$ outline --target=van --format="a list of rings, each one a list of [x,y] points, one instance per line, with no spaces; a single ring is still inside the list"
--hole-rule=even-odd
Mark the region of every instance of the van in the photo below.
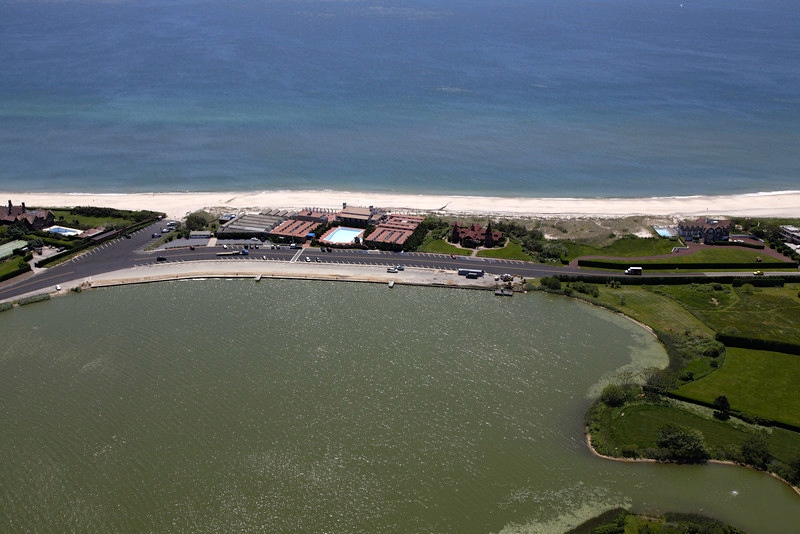
[[[642,267],[630,267],[623,272],[627,275],[642,275],[643,271]]]

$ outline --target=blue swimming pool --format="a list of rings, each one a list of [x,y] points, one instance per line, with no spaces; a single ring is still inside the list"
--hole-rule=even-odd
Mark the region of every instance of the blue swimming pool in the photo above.
[[[331,233],[324,237],[324,240],[331,243],[347,244],[352,243],[356,237],[361,237],[364,231],[363,229],[344,227],[339,227],[334,229]]]
[[[56,225],[45,229],[47,232],[59,234],[65,236],[72,236],[80,234],[82,230],[78,230]]]

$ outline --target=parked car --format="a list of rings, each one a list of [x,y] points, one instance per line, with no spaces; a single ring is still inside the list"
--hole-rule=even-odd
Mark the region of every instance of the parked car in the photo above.
[[[164,262],[168,259],[167,258],[163,256],[159,256],[156,258],[158,262]]]
[[[153,233],[151,237],[153,238],[157,238],[161,237],[161,234],[157,232],[155,233]]]

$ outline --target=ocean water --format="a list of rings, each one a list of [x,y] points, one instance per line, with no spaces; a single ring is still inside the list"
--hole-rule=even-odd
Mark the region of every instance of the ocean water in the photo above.
[[[1,0],[0,9],[0,187],[8,190],[47,192],[106,192],[322,189],[382,192],[593,197],[736,193],[798,189],[800,167],[800,14],[790,0],[563,0],[451,1],[317,0],[27,1]]]

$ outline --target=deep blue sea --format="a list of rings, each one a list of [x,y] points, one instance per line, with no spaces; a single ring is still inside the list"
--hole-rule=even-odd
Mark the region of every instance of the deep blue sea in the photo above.
[[[753,192],[800,189],[800,12],[796,0],[328,0],[115,0],[0,0],[0,189],[45,192],[109,192],[316,189],[543,197],[649,196]]]

